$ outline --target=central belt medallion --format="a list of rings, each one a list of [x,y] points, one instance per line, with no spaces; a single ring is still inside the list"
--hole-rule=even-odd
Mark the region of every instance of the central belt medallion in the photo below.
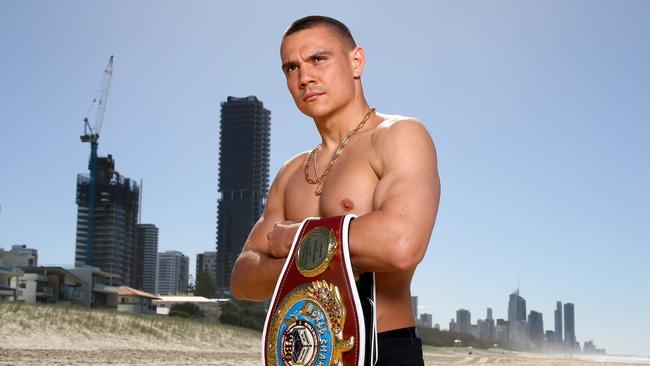
[[[313,277],[324,272],[327,268],[337,247],[337,241],[332,230],[325,227],[316,227],[309,232],[300,240],[298,249],[296,255],[296,262],[298,271],[305,277]]]
[[[363,365],[365,334],[364,322],[350,261],[347,239],[347,230],[352,216],[322,219],[308,219],[303,222],[293,244],[277,283],[264,327],[263,360],[265,366],[354,366]]]

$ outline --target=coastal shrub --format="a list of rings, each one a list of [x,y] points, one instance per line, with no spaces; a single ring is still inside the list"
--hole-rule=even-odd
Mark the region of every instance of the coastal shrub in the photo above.
[[[231,300],[220,304],[221,315],[219,319],[222,324],[229,324],[255,330],[261,331],[264,325],[266,315],[266,311],[262,303],[235,300]]]
[[[204,317],[204,315],[200,308],[195,304],[187,302],[185,303],[175,304],[171,306],[169,316],[173,316],[185,318],[199,319]]]

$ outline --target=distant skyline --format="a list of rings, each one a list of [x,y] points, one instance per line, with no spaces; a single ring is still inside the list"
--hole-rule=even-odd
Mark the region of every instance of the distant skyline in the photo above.
[[[471,334],[483,339],[489,339],[491,333],[487,332],[482,335],[480,321],[501,320],[506,321],[509,326],[519,322],[528,326],[538,327],[535,332],[537,341],[543,343],[546,331],[554,332],[551,341],[556,345],[548,344],[551,350],[558,351],[562,348],[553,348],[559,344],[570,343],[564,338],[568,335],[571,339],[571,344],[576,344],[575,333],[575,307],[571,301],[558,301],[560,314],[556,311],[545,317],[543,312],[537,311],[536,307],[528,303],[522,295],[517,290],[508,295],[507,316],[494,318],[492,307],[486,306],[483,312],[475,313],[472,318],[472,312],[460,306],[453,315],[449,318],[449,322],[435,323],[439,325],[441,329]],[[526,347],[529,340],[533,340],[531,331],[524,327],[525,335],[519,332],[511,333],[510,336],[516,340],[511,344],[516,348],[522,346]],[[581,352],[585,342],[593,339],[585,334],[585,339],[578,342],[580,349],[575,349],[576,352]],[[498,334],[494,333],[492,339],[496,342],[505,341],[498,338]],[[536,346],[539,351],[545,348],[539,342]],[[604,348],[600,344],[595,344],[600,349]],[[530,318],[531,314],[534,318],[532,324]],[[472,330],[472,326],[479,329]],[[558,328],[557,321],[561,322]],[[509,327],[510,332],[514,330]]]
[[[247,2],[173,1],[49,2],[27,0],[0,2],[0,233],[0,248],[23,243],[39,250],[40,264],[74,264],[76,222],[75,183],[77,173],[86,173],[89,148],[80,142],[84,117],[97,90],[109,55],[115,55],[113,78],[98,155],[113,154],[119,173],[143,183],[142,221],[159,227],[159,251],[178,250],[189,256],[192,275],[197,253],[215,250],[220,104],[229,97],[257,96],[271,112],[271,176],[292,156],[319,143],[313,123],[295,108],[280,70],[279,47],[281,33],[295,18],[310,14],[330,14],[348,25],[368,56],[363,82],[368,101],[380,112],[413,116],[423,121],[436,143],[442,187],[439,216],[427,252],[414,277],[412,293],[419,298],[420,312],[432,313],[434,323],[446,324],[459,307],[479,315],[492,306],[495,318],[507,318],[507,295],[519,286],[531,308],[549,316],[558,301],[575,303],[576,338],[581,342],[591,339],[610,353],[649,355],[650,261],[650,165],[650,1],[626,1],[403,1],[392,3],[330,1],[326,4]],[[553,323],[546,320],[544,329],[553,329]]]

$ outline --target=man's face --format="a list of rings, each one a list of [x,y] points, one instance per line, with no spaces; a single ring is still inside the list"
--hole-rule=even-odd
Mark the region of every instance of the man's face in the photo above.
[[[353,100],[355,91],[354,81],[355,77],[353,50],[346,46],[343,40],[339,38],[337,34],[326,26],[318,26],[313,28],[300,31],[285,37],[281,46],[281,59],[288,88],[299,110],[311,117],[316,118],[330,114]]]

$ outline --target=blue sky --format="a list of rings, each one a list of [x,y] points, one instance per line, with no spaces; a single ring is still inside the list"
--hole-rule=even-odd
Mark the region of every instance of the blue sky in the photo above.
[[[611,353],[649,354],[650,261],[650,166],[650,41],[650,3],[645,1],[471,1],[329,2],[318,5],[290,2],[253,2],[225,4],[207,1],[168,2],[164,1],[2,1],[0,13],[0,248],[23,242],[38,249],[41,263],[68,264],[73,263],[76,219],[75,175],[86,170],[89,146],[80,142],[82,120],[99,85],[109,55],[115,55],[114,76],[99,147],[100,155],[113,154],[120,174],[144,182],[142,220],[160,227],[160,250],[176,249],[191,256],[192,268],[196,253],[215,249],[219,108],[227,96],[257,95],[272,112],[271,169],[274,174],[287,158],[318,143],[313,123],[294,107],[280,71],[279,46],[281,32],[293,19],[310,14],[326,14],[344,21],[367,52],[368,64],[363,79],[368,101],[381,112],[416,116],[426,124],[436,143],[443,190],[437,224],[426,256],[418,270],[411,290],[419,297],[420,308],[445,328],[459,307],[471,310],[473,322],[492,306],[495,317],[507,318],[507,297],[519,284],[530,309],[543,312],[545,329],[552,329],[555,300],[575,303],[577,339],[591,340]]]

